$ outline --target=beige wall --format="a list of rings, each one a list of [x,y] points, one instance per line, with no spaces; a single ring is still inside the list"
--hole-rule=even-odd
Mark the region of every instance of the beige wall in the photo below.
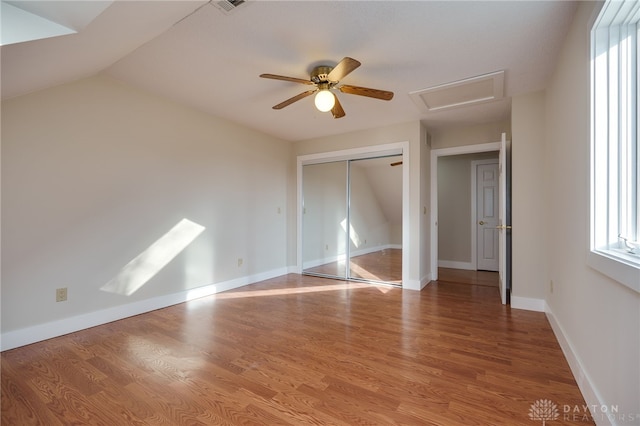
[[[189,290],[202,286],[273,271],[286,273],[287,217],[287,172],[290,144],[128,87],[109,78],[95,77],[2,102],[2,333]],[[129,296],[99,290],[132,260],[184,218],[206,227],[202,233],[140,289]],[[68,287],[68,302],[55,303],[55,288]],[[244,258],[239,268],[237,258]]]
[[[534,94],[514,100],[513,156],[514,170],[523,189],[530,190],[534,199],[514,202],[514,243],[531,245],[528,251],[514,249],[514,264],[529,264],[528,273],[535,274],[529,281],[526,295],[545,297],[550,320],[553,324],[588,403],[617,407],[618,414],[611,423],[606,416],[598,418],[598,424],[638,424],[640,415],[640,294],[592,269],[586,262],[589,245],[590,200],[590,119],[589,29],[597,3],[585,2],[580,5],[559,57],[558,65],[550,80],[545,96]],[[524,219],[535,219],[532,213],[526,211],[530,206],[539,212],[538,200],[544,200],[542,204],[544,217],[536,220],[537,228],[525,231],[530,225]],[[529,163],[539,162],[538,149],[543,149],[543,179],[540,183],[540,171]],[[537,126],[544,127],[544,143],[538,147],[540,132]],[[540,258],[541,272],[533,272],[532,264]],[[514,276],[514,292],[525,291],[516,281]],[[530,113],[536,122],[525,122]],[[540,110],[540,102],[544,102],[544,117]],[[553,292],[548,284],[551,279],[554,283]],[[522,232],[529,232],[526,242]],[[536,238],[534,231],[545,235]]]
[[[515,96],[512,102],[512,118],[513,138],[511,147],[512,153],[512,294],[517,297],[544,299],[545,291],[549,284],[547,254],[548,250],[547,231],[549,222],[553,219],[549,216],[546,195],[549,186],[546,154],[545,117],[545,100],[544,91],[530,94]]]
[[[506,133],[508,139],[510,139],[511,131],[511,124],[510,120],[506,120],[492,123],[473,125],[452,127],[445,129],[430,131],[431,137],[431,149],[439,149],[470,145],[486,143],[500,142],[502,133]]]

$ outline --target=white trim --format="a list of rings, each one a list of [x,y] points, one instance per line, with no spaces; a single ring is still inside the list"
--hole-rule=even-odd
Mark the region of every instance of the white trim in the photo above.
[[[397,244],[386,244],[388,245],[383,245],[350,251],[351,258],[388,249],[402,249],[402,246]],[[346,255],[343,254],[338,255],[306,261],[304,265],[308,268],[313,268],[318,266],[340,261],[344,261]]]
[[[449,148],[433,149],[431,152],[431,185],[430,189],[431,197],[431,221],[430,225],[431,239],[430,249],[431,255],[431,266],[432,270],[430,274],[433,280],[437,280],[438,276],[437,270],[438,264],[438,230],[437,226],[438,214],[438,181],[437,177],[438,173],[438,157],[456,155],[477,153],[493,151],[499,151],[501,147],[501,142],[491,142],[493,143],[475,144]]]
[[[632,232],[626,236],[635,239],[633,225],[627,230],[623,224],[629,221],[634,222],[636,227],[640,227],[640,213],[629,207],[638,204],[640,195],[640,174],[637,169],[624,167],[625,161],[620,159],[629,156],[631,161],[637,160],[637,153],[633,153],[632,145],[638,148],[637,134],[633,136],[638,119],[636,102],[640,94],[636,84],[638,77],[637,67],[630,68],[626,65],[636,63],[638,54],[635,46],[638,41],[635,29],[638,23],[637,2],[611,2],[607,1],[595,9],[590,21],[591,26],[590,37],[590,116],[591,120],[590,137],[590,250],[587,256],[587,263],[590,267],[640,294],[640,260],[624,253],[618,254],[612,246],[619,232]],[[619,44],[626,39],[634,47],[628,50]],[[605,159],[609,156],[616,159],[614,167]],[[629,177],[633,182],[621,183],[622,176]],[[613,53],[605,48],[615,45],[619,48]],[[612,33],[609,27],[614,27],[618,30]]]
[[[419,291],[423,289],[430,281],[429,280],[421,279],[422,280],[404,279],[403,277],[403,281],[402,288],[406,290],[412,290]]]
[[[640,293],[640,268],[617,257],[611,257],[602,252],[590,251],[587,257],[587,263],[590,267],[633,290]]]
[[[394,143],[370,146],[336,151],[332,151],[301,155],[297,157],[298,164],[302,165],[317,164],[329,162],[375,158],[383,156],[401,155],[404,149],[408,147],[408,142]]]
[[[385,245],[373,246],[371,247],[354,250],[350,252],[351,257],[354,257],[388,249],[402,249],[402,245],[396,244],[387,244]]]
[[[476,270],[476,266],[471,262],[452,261],[446,260],[438,260],[438,265],[439,267],[456,269],[467,270],[471,270],[475,271]]]
[[[511,299],[511,308],[515,309],[519,309],[540,312],[545,312],[546,303],[544,299],[529,298],[525,297],[513,296],[512,294]]]
[[[365,147],[303,155],[297,157],[297,239],[296,272],[302,274],[302,202],[303,197],[302,190],[302,169],[303,165],[359,159],[372,158],[388,155],[402,155],[403,166],[402,211],[402,245],[403,249],[402,258],[402,288],[420,289],[420,282],[409,282],[409,273],[410,221],[409,195],[410,171],[409,141],[369,146]]]
[[[420,288],[422,289],[432,282],[433,281],[429,273],[427,276],[422,277],[422,278],[420,282]]]
[[[240,277],[232,280],[217,283],[175,293],[143,300],[127,304],[104,309],[50,322],[3,333],[0,337],[0,351],[7,350],[74,332],[170,306],[244,286],[253,283],[277,277],[288,273],[287,268],[279,268],[269,271],[249,276]]]
[[[591,410],[591,407],[599,407],[606,406],[605,402],[600,396],[593,383],[593,381],[588,374],[562,327],[558,322],[549,305],[545,303],[545,312],[548,320],[569,365],[573,375],[585,401],[598,425],[615,425],[605,416],[599,416]]]

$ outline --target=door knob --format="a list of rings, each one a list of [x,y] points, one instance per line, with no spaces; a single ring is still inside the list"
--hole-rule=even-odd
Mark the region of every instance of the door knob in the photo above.
[[[477,222],[480,224],[478,225],[485,225],[486,222],[482,221]]]

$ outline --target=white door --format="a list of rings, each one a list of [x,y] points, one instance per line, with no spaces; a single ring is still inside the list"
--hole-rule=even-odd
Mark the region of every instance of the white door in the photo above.
[[[512,228],[506,224],[506,200],[507,202],[506,193],[506,134],[502,133],[501,146],[499,154],[499,214],[499,223],[497,227],[499,231],[498,239],[499,251],[499,281],[501,300],[502,304],[507,304],[506,258],[506,253],[507,245],[506,243],[507,229]]]
[[[477,205],[476,209],[477,251],[477,269],[489,271],[498,271],[499,265],[499,252],[498,231],[497,227],[499,224],[499,165],[497,162],[490,164],[477,164],[476,169],[476,194]]]

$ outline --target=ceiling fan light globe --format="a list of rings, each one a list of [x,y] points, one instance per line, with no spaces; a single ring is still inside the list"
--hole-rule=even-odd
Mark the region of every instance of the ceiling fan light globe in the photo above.
[[[314,102],[317,109],[322,112],[328,112],[334,107],[335,103],[335,96],[330,91],[326,90],[321,90],[316,94]]]

